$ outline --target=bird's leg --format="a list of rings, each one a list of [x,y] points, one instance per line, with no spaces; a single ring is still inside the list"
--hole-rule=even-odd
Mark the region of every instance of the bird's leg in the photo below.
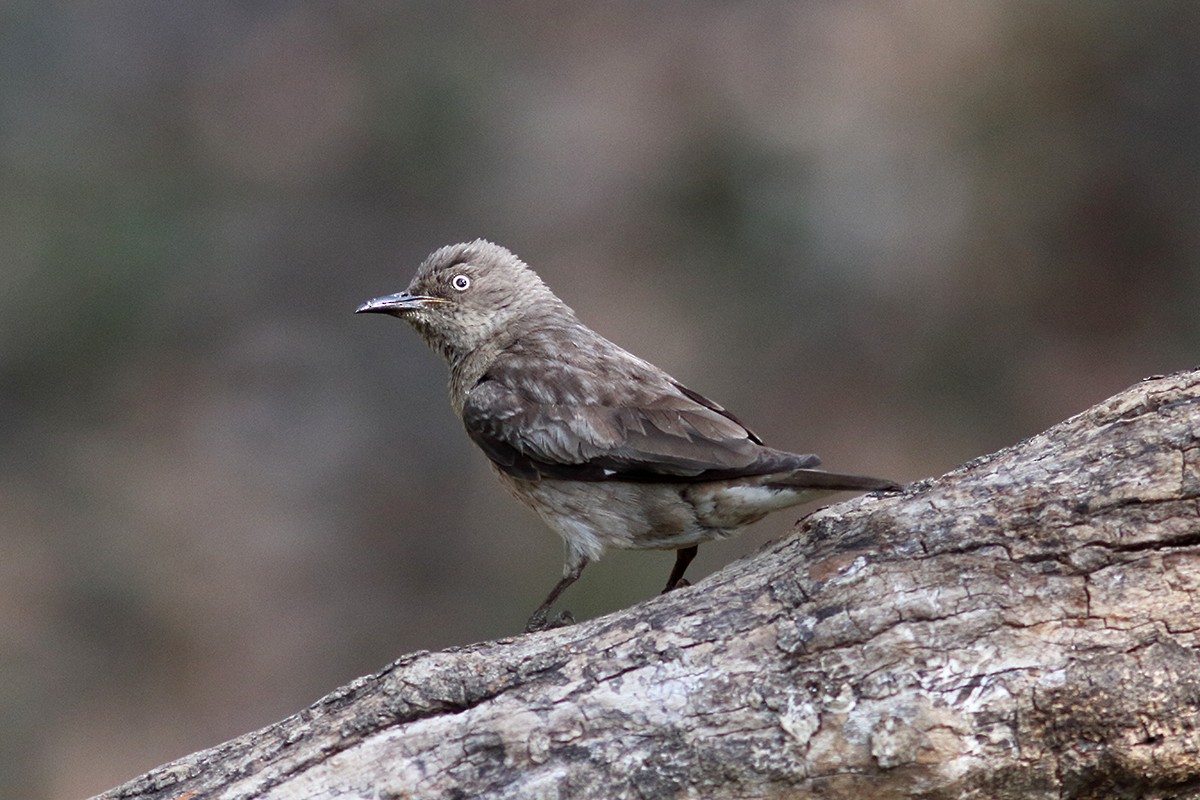
[[[688,566],[697,554],[699,545],[693,545],[688,547],[677,549],[676,554],[676,560],[666,585],[662,592],[664,594],[680,587],[690,585],[683,577]]]
[[[574,624],[574,619],[569,611],[563,611],[555,621],[548,621],[547,616],[550,608],[560,595],[566,589],[579,578],[584,568],[588,563],[587,559],[581,559],[576,563],[569,565],[565,575],[554,587],[543,602],[528,619],[525,629],[527,633]]]

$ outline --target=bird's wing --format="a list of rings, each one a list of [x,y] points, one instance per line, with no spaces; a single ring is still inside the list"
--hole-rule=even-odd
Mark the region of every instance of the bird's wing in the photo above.
[[[467,395],[462,418],[470,436],[500,469],[515,477],[532,480],[541,478],[654,482],[702,481],[815,467],[820,461],[815,455],[796,455],[768,448],[736,418],[716,404],[677,383],[639,359],[633,365],[649,368],[639,381],[623,381],[628,373],[598,383],[586,368],[581,375],[551,368],[553,380],[524,368],[493,368]]]

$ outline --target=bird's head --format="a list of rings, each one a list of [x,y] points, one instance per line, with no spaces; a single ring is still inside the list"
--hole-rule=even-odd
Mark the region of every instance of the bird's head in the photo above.
[[[404,319],[411,324],[428,344],[453,364],[484,347],[502,347],[542,319],[573,314],[525,263],[508,250],[480,238],[472,242],[446,246],[432,253],[421,265],[406,291],[370,300],[356,309],[356,313],[384,313]]]

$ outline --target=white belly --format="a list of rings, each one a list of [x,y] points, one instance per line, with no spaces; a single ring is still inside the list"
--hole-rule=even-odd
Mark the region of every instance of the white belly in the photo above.
[[[498,472],[502,482],[516,498],[530,507],[567,542],[569,564],[575,556],[595,561],[608,546],[626,549],[676,549],[735,534],[738,528],[757,521],[770,512],[801,503],[825,493],[749,485],[553,481],[522,481]]]

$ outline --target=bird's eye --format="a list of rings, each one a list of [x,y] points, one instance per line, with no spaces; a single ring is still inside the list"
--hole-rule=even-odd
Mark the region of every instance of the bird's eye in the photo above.
[[[460,274],[455,276],[451,280],[451,284],[453,288],[459,291],[464,291],[470,287],[471,281],[468,275]]]

